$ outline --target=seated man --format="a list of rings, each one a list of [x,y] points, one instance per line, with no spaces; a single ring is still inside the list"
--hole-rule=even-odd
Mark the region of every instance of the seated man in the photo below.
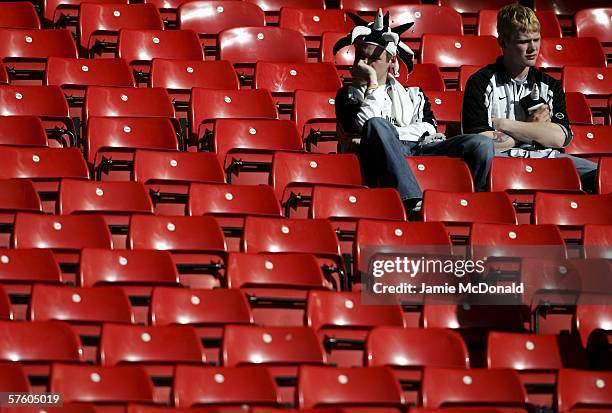
[[[565,96],[559,81],[542,72],[534,67],[539,53],[540,43],[540,25],[534,12],[529,8],[516,4],[511,4],[500,9],[497,18],[497,27],[502,54],[495,63],[484,67],[469,78],[465,90],[462,113],[462,128],[464,133],[479,133],[493,139],[496,147],[496,156],[535,158],[569,157],[573,162],[581,178],[584,189],[593,191],[597,165],[591,161],[563,154],[559,149],[569,145],[572,135],[566,110]]]
[[[334,53],[346,46],[354,43],[356,55],[352,70],[353,84],[339,89],[336,98],[336,114],[340,139],[341,152],[357,151],[365,181],[368,186],[396,187],[408,212],[421,206],[422,192],[404,157],[413,155],[418,156],[440,155],[464,158],[472,173],[476,190],[481,191],[486,190],[488,174],[494,153],[492,140],[480,135],[463,135],[447,139],[436,131],[436,121],[427,98],[418,87],[404,88],[389,72],[397,74],[399,66],[397,58],[402,58],[411,72],[413,53],[405,44],[399,41],[399,35],[414,24],[410,23],[389,29],[389,14],[383,16],[380,9],[375,21],[369,24],[357,16],[349,14],[357,25],[347,37],[340,40],[334,47]]]

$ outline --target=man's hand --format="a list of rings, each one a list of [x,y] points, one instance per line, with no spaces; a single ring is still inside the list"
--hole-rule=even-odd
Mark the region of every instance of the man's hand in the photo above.
[[[542,105],[542,106],[533,112],[531,114],[526,121],[531,122],[551,122],[550,110],[548,106],[549,105]]]
[[[367,64],[365,60],[360,59],[356,60],[351,70],[351,74],[354,79],[361,80],[369,84],[377,84],[377,75],[375,69]]]

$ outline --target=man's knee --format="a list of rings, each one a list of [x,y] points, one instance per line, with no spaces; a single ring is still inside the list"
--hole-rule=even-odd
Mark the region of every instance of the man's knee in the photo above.
[[[366,121],[363,127],[363,139],[367,139],[377,137],[382,140],[395,138],[395,129],[391,123],[387,120],[381,117],[373,117]]]
[[[483,159],[489,158],[493,158],[495,154],[495,149],[494,145],[493,140],[484,135],[478,134],[471,134],[466,136],[465,146],[467,151],[473,154],[473,156]]]

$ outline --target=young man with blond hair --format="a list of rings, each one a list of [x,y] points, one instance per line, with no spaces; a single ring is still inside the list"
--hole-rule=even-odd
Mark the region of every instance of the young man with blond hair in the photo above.
[[[572,134],[566,110],[565,95],[559,81],[535,68],[536,61],[540,50],[540,24],[533,10],[518,4],[510,4],[500,9],[497,16],[498,41],[503,55],[494,63],[483,68],[470,77],[466,85],[462,113],[462,128],[464,133],[478,133],[493,139],[496,149],[496,156],[531,158],[552,158],[567,157],[572,160],[581,178],[584,189],[593,190],[597,165],[590,161],[561,153],[562,149],[570,143]]]

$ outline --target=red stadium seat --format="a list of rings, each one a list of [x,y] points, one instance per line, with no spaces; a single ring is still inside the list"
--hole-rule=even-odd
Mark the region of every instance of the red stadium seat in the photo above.
[[[0,104],[3,108],[3,116],[36,116],[40,118],[50,138],[58,141],[54,142],[55,146],[76,146],[76,138],[74,125],[69,113],[68,104],[61,89],[57,86],[20,86],[12,85],[10,86],[0,86]]]
[[[597,194],[605,194],[612,193],[612,158],[606,157],[601,157],[598,168],[597,189]]]
[[[399,385],[389,368],[385,367],[351,368],[342,368],[311,366],[304,365],[300,368],[297,389],[298,394],[296,398],[300,408],[311,408],[338,405],[362,407],[394,407],[400,409],[406,403]]]
[[[63,403],[78,402],[87,402],[102,403],[108,405],[124,405],[128,403],[142,403],[149,404],[154,402],[154,392],[153,383],[142,366],[114,366],[110,367],[83,365],[55,364],[53,368],[50,383],[50,391],[63,393]]]
[[[331,62],[335,64],[343,82],[349,82],[351,78],[350,69],[355,61],[355,51],[354,46],[350,46],[342,48],[335,55],[333,52],[333,48],[337,41],[347,36],[347,32],[324,32],[321,41],[321,45],[319,53],[319,61],[324,62]]]
[[[428,98],[434,115],[438,123],[437,130],[450,136],[454,136],[461,133],[461,113],[463,101],[463,91],[447,91],[443,92],[427,91],[424,93]]]
[[[174,216],[170,217],[139,215],[135,215],[131,217],[127,243],[128,247],[135,250],[146,249],[153,249],[170,251],[180,274],[181,283],[194,288],[211,288],[219,286],[220,282],[219,271],[222,267],[221,263],[225,261],[227,248],[223,234],[216,220],[211,217],[192,217]]]
[[[559,370],[556,403],[557,411],[561,413],[604,410],[609,409],[612,404],[612,395],[607,388],[612,380],[612,373],[601,371],[588,371],[568,369]]]
[[[0,362],[0,386],[4,391],[25,392],[31,392],[31,387],[23,368],[18,362]]]
[[[445,92],[445,84],[441,73],[437,66],[433,64],[415,64],[412,72],[408,76],[407,80],[402,81],[400,76],[400,82],[406,87],[419,87],[423,90],[427,90],[437,92]]]
[[[420,63],[431,63],[435,64],[439,67],[448,86],[453,86],[457,84],[459,67],[463,65],[474,65],[483,66],[495,61],[501,52],[496,38],[492,36],[466,36],[425,34],[422,38],[422,44],[420,56]]]
[[[79,10],[79,16],[78,35],[80,47],[88,51],[90,57],[116,51],[119,31],[123,29],[138,29],[142,30],[153,29],[163,29],[163,24],[158,10],[154,5],[146,4],[107,4],[81,3]]]
[[[612,306],[606,300],[605,295],[593,294],[581,294],[577,304],[574,325],[574,329],[577,330],[582,346],[589,352],[589,357],[590,365],[598,369],[609,369],[610,365],[610,349],[609,343],[612,336]]]
[[[541,37],[552,38],[562,38],[562,32],[561,27],[555,13],[551,10],[543,10],[535,13],[540,25],[540,33]],[[498,37],[497,26],[497,10],[493,10],[481,9],[478,14],[477,36],[488,35]]]
[[[587,98],[594,116],[601,119],[597,123],[603,123],[608,113],[607,105],[609,96],[612,89],[612,68],[597,67],[565,66],[562,73],[563,87],[565,91],[580,92]]]
[[[536,65],[554,77],[560,78],[560,73],[562,68],[567,65],[574,65],[600,67],[606,67],[606,57],[600,44],[596,38],[562,38],[558,39],[550,38],[544,38],[541,40],[540,51]],[[574,58],[579,54],[581,57],[579,61]]]
[[[383,0],[375,4],[370,3],[372,2],[361,0],[341,0],[340,3],[340,9],[353,10],[360,12],[364,14],[369,14],[376,13],[379,7],[388,8],[395,5],[400,4],[417,4],[421,1],[413,0],[404,1],[390,0]]]
[[[287,152],[276,152],[273,157],[270,178],[270,183],[274,188],[277,198],[285,208],[285,215],[290,217],[291,209],[295,209],[299,206],[309,205],[308,199],[311,195],[312,185],[351,186],[362,186],[362,180],[358,158],[352,154],[322,154]],[[298,197],[307,197],[301,199]]]
[[[505,5],[513,2],[506,0],[497,0],[493,1],[481,0],[476,1],[456,0],[439,0],[439,4],[453,9],[460,13],[462,17],[464,28],[466,29],[466,33],[474,33],[477,25],[477,20],[479,11],[485,9],[499,9]]]
[[[573,136],[572,140],[566,149],[566,153],[583,157],[608,156],[612,155],[612,142],[610,138],[612,135],[612,126],[608,125],[572,125]]]
[[[527,396],[517,373],[508,369],[459,369],[437,368],[432,367],[424,369],[421,391],[423,407],[432,408],[447,407],[460,405],[473,407],[480,406],[509,406],[522,407],[528,412]]]
[[[211,405],[235,406],[250,405],[279,406],[280,402],[274,381],[268,370],[261,366],[229,367],[212,367],[178,366],[176,370],[174,385],[174,405],[181,408],[185,407]],[[194,386],[194,382],[199,384]]]
[[[3,2],[0,6],[0,28],[40,29],[41,26],[38,15],[32,3],[25,1],[17,1],[15,2]]]
[[[86,2],[86,0],[43,0],[41,3],[42,15],[46,23],[51,23],[61,25],[65,25],[70,24],[75,26],[78,21],[78,12],[80,4]],[[96,2],[107,4],[111,3],[116,4],[128,4],[127,0],[101,0]]]
[[[4,85],[9,83],[9,77],[5,67],[3,63],[1,61],[0,63],[0,85]]]
[[[612,9],[608,4],[606,7],[585,9],[578,11],[574,16],[574,25],[576,29],[576,35],[579,37],[594,37],[598,39],[603,46],[605,54],[609,56],[612,51],[612,37],[610,34],[612,27],[610,18],[612,17]]]
[[[298,131],[304,141],[305,148],[308,152],[325,153],[335,153],[337,150],[337,144],[335,110],[335,92],[329,91],[320,92],[316,91],[296,90],[293,102],[293,110],[291,118],[296,124]]]
[[[88,120],[85,143],[85,151],[88,163],[93,166],[97,180],[112,180],[114,176],[121,175],[111,173],[115,169],[125,170],[125,166],[114,167],[114,163],[131,163],[133,159],[133,154],[136,149],[144,149],[174,151],[178,151],[179,143],[172,122],[166,118],[134,118],[92,117]],[[117,180],[129,180],[129,174],[124,174],[123,179],[119,176],[113,179]]]
[[[474,190],[472,177],[468,167],[461,159],[435,156],[428,157],[424,156],[410,156],[405,158],[417,181],[422,191],[431,190],[438,190],[464,192],[473,192]]]
[[[23,212],[42,213],[42,207],[39,195],[31,182],[26,180],[0,180],[0,232],[11,234],[16,212]],[[3,239],[3,246],[8,246],[7,239]]]
[[[326,8],[324,0],[247,0],[248,2],[256,4],[261,9],[265,12],[267,25],[278,25],[278,18],[280,10],[284,7],[307,9],[317,9],[322,10]]]
[[[612,244],[612,225],[592,225],[588,224],[584,226],[582,242],[581,243],[584,247],[584,254],[585,258],[612,258],[611,248]]]
[[[13,320],[13,313],[9,296],[4,287],[0,284],[0,320]]]
[[[586,124],[593,125],[593,120],[592,115],[587,101],[584,95],[580,92],[566,92],[566,106],[569,120],[572,125],[579,124]]]
[[[534,0],[534,11],[553,10],[557,16],[560,22],[564,32],[564,36],[572,36],[574,33],[574,15],[581,10],[590,8],[601,7],[605,5],[601,0],[587,0],[579,3],[569,0]]]
[[[468,79],[481,68],[480,66],[472,65],[463,65],[460,67],[459,76],[459,84],[458,86],[459,90],[464,91],[467,83]]]

